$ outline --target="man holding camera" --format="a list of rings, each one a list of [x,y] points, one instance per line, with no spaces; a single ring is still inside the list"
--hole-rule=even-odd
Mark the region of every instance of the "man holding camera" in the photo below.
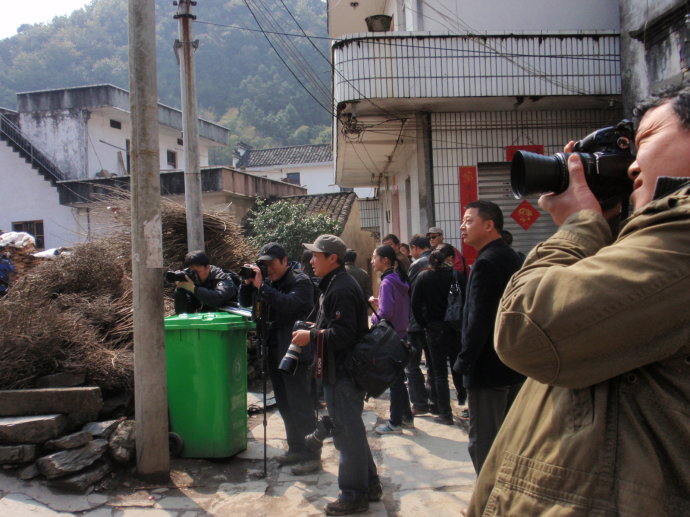
[[[292,473],[300,476],[321,469],[320,450],[314,451],[306,446],[304,437],[316,429],[316,417],[312,401],[309,367],[313,356],[310,350],[303,350],[296,360],[295,371],[291,373],[281,370],[279,366],[289,347],[293,326],[297,320],[307,319],[313,307],[313,283],[306,274],[291,269],[285,249],[279,243],[269,243],[262,248],[256,264],[244,266],[254,273],[251,277],[247,273],[240,288],[240,302],[242,306],[252,306],[257,302],[261,304],[258,313],[258,324],[264,326],[268,369],[278,408],[285,425],[288,448],[287,453],[277,459],[280,465],[292,465]]]
[[[635,212],[622,224],[618,237],[613,236],[606,219],[616,215],[602,210],[586,181],[581,160],[575,153],[568,158],[569,186],[562,194],[543,194],[539,202],[559,226],[558,232],[535,248],[506,287],[496,320],[495,347],[505,364],[529,376],[508,415],[479,476],[467,515],[532,515],[607,516],[690,515],[690,463],[686,457],[690,444],[690,318],[687,308],[690,303],[690,87],[684,87],[647,100],[637,107],[636,158],[627,171],[633,187],[631,202]]]
[[[174,293],[175,314],[202,312],[212,312],[221,307],[237,302],[237,289],[230,275],[218,267],[211,265],[209,257],[202,251],[194,251],[186,254],[184,261],[184,280],[176,282],[176,289]]]
[[[312,263],[316,276],[321,278],[319,288],[322,293],[315,325],[311,330],[298,330],[293,333],[292,342],[301,347],[313,345],[317,353],[316,368],[318,374],[322,359],[325,365],[323,380],[325,396],[329,414],[335,426],[333,442],[340,453],[338,480],[340,494],[337,500],[326,505],[325,512],[329,515],[345,515],[367,511],[370,501],[379,501],[382,496],[382,489],[367,439],[362,416],[365,393],[353,380],[348,368],[348,360],[356,343],[367,331],[368,327],[366,303],[361,290],[355,279],[344,269],[345,243],[337,236],[325,234],[318,237],[313,244],[304,244],[305,248],[313,252]]]

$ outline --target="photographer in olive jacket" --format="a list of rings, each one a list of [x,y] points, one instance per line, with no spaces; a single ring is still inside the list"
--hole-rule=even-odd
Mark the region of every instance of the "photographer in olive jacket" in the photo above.
[[[582,163],[575,153],[568,158],[569,186],[563,193],[542,195],[539,202],[559,226],[557,233],[531,250],[522,268],[512,277],[503,296],[496,321],[495,347],[503,363],[529,376],[505,420],[479,476],[467,514],[474,516],[514,515],[623,516],[690,516],[690,311],[690,87],[647,100],[637,107],[636,158],[627,171],[633,187],[631,202],[635,212],[623,223],[618,236],[613,237],[606,219],[616,214],[603,211],[585,180]],[[566,152],[572,151],[574,142],[568,143]]]
[[[184,261],[186,281],[177,281],[174,296],[175,314],[202,312],[212,312],[220,308],[237,302],[237,289],[230,275],[218,267],[211,265],[209,257],[202,251],[193,251],[186,254]]]
[[[326,505],[325,512],[330,515],[344,515],[367,511],[370,501],[379,501],[382,496],[381,485],[367,439],[362,415],[365,392],[353,380],[348,368],[348,360],[357,341],[366,333],[368,328],[366,303],[360,287],[352,276],[344,269],[345,244],[339,237],[325,234],[317,238],[313,244],[304,244],[305,248],[314,252],[311,260],[316,276],[321,278],[319,286],[321,297],[315,327],[310,330],[298,330],[293,333],[292,342],[301,347],[312,344],[316,346],[316,355],[325,359],[324,390],[329,415],[335,424],[334,444],[340,455],[338,478],[340,494],[337,500]]]
[[[260,312],[262,321],[266,326],[267,365],[279,412],[284,422],[288,446],[286,454],[277,458],[280,465],[293,465],[292,474],[301,475],[316,471],[321,467],[320,452],[310,451],[305,445],[304,437],[315,430],[317,420],[312,401],[309,367],[312,360],[311,349],[302,350],[295,373],[291,374],[278,369],[280,362],[288,349],[294,324],[297,320],[306,320],[313,308],[313,285],[311,279],[303,273],[291,269],[285,249],[279,243],[269,243],[263,247],[257,260],[264,268],[268,278],[264,278],[260,266],[247,264],[254,272],[253,278],[246,278],[240,286],[240,302],[242,306],[253,306],[255,302],[262,302],[264,306]]]

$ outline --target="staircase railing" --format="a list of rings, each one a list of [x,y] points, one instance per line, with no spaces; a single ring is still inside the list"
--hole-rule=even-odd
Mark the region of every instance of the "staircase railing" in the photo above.
[[[31,165],[35,167],[53,184],[58,181],[68,179],[66,174],[61,171],[51,160],[26,137],[22,134],[19,128],[15,125],[6,117],[0,113],[0,134],[19,152],[28,160]]]

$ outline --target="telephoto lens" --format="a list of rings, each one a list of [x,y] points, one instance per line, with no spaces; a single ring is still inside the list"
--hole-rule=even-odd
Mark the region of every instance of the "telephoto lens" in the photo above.
[[[316,429],[311,433],[305,436],[305,446],[311,451],[315,452],[321,449],[323,445],[323,442],[326,438],[334,436],[335,432],[335,426],[331,418],[327,415],[324,415],[317,423]]]
[[[278,370],[282,371],[291,375],[294,375],[297,369],[299,361],[299,357],[301,352],[301,348],[297,345],[291,343],[287,351],[279,363]]]

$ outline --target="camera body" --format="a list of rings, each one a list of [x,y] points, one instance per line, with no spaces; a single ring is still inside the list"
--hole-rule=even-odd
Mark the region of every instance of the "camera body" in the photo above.
[[[294,375],[297,369],[301,352],[301,347],[291,342],[287,351],[279,363],[278,370],[282,371],[289,374]],[[293,326],[293,332],[300,330],[309,330],[313,327],[312,323],[301,321],[303,320],[297,320]]]
[[[627,171],[634,158],[634,131],[632,123],[627,120],[623,120],[616,125],[596,130],[575,144],[573,152],[579,156],[582,162],[587,183],[597,199],[605,209],[619,202],[626,202],[632,191],[632,182],[629,178]],[[528,195],[552,192],[558,194],[566,190],[569,183],[569,176],[567,161],[571,153],[556,153],[553,157],[517,150],[511,164],[511,186],[513,194],[517,199]]]
[[[182,282],[187,281],[185,277],[189,277],[193,282],[195,279],[195,272],[191,268],[187,268],[183,270],[173,271],[167,271],[165,274],[165,280],[172,283],[177,282]]]
[[[305,445],[307,449],[313,452],[317,452],[323,447],[323,442],[326,438],[333,437],[336,433],[336,427],[332,420],[328,415],[325,415],[318,420],[316,428],[313,432],[305,436]]]
[[[256,272],[250,267],[242,265],[240,268],[238,273],[242,280],[252,279],[256,276]],[[258,262],[252,265],[257,266],[260,270],[264,281],[268,276],[267,266],[262,262]]]

